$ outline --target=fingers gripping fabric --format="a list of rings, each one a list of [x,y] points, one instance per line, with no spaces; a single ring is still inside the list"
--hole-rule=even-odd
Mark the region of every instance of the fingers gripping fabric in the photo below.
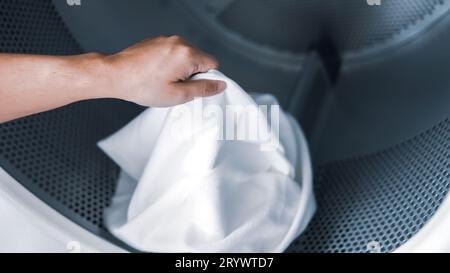
[[[381,252],[389,252],[394,250],[416,234],[433,215],[447,195],[450,187],[450,118],[428,131],[396,147],[370,155],[330,164],[317,169],[315,184],[318,209],[315,217],[305,233],[290,247],[290,251],[297,252],[367,252],[369,243],[374,242],[381,247]]]
[[[96,148],[96,142],[118,129],[137,113],[133,106],[116,101],[105,100],[78,103],[64,108],[0,125],[0,166],[36,195],[66,216],[92,231],[97,232],[102,226],[102,211],[108,204],[115,187],[118,173],[118,167]],[[0,52],[48,54],[64,55],[81,53],[80,47],[70,34],[56,12],[50,1],[43,0],[31,1],[1,0],[0,5]]]

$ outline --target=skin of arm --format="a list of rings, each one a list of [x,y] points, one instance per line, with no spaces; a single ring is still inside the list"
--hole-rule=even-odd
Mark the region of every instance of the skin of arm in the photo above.
[[[170,36],[145,40],[115,54],[109,55],[93,53],[71,56],[51,56],[16,54],[0,54],[0,123],[33,114],[49,110],[82,100],[102,98],[114,98],[130,101],[144,106],[163,107],[172,106],[186,102],[196,97],[216,95],[226,88],[225,82],[205,80],[193,81],[188,79],[194,74],[218,68],[218,62],[212,57],[191,46],[178,36]]]

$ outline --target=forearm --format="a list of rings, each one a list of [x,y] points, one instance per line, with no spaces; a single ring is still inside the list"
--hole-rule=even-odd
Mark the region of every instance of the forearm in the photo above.
[[[13,54],[0,54],[0,123],[20,117],[52,109],[72,103],[76,101],[95,98],[107,97],[111,97],[108,90],[111,85],[107,67],[104,62],[104,58],[98,54],[86,54],[74,56],[48,56]]]
[[[171,106],[184,103],[198,96],[212,96],[224,90],[226,86],[225,82],[209,80],[190,81],[191,75],[217,68],[218,64],[214,58],[189,45],[181,38],[177,36],[171,36],[144,40],[116,54],[105,56],[95,53],[72,56],[52,56],[9,54],[0,54],[0,123],[17,118],[60,107],[77,101],[98,98],[113,98],[126,100],[146,106],[160,107]]]

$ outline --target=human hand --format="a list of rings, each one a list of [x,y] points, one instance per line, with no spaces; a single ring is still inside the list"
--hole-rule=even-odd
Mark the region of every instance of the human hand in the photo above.
[[[111,77],[112,96],[146,106],[161,107],[171,106],[184,103],[191,100],[195,97],[211,96],[222,92],[226,87],[226,83],[222,81],[204,80],[190,80],[190,77],[194,74],[218,68],[217,60],[203,52],[189,45],[181,38],[176,36],[147,39],[113,55],[105,57],[108,68],[108,72]]]

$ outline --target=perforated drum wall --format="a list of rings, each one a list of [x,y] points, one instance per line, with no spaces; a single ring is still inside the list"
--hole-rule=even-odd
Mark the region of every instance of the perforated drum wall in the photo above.
[[[247,0],[245,1],[231,1],[225,9],[220,5],[221,11],[218,15],[218,21],[231,31],[239,34],[246,39],[251,40],[258,44],[265,45],[281,50],[293,52],[305,52],[313,43],[325,38],[331,40],[341,52],[345,53],[358,51],[375,47],[382,47],[388,43],[399,42],[404,38],[398,36],[406,31],[417,31],[425,27],[440,14],[448,10],[448,0],[382,0],[380,6],[369,6],[366,0],[347,0],[343,1],[317,0]]]
[[[291,245],[290,251],[299,252],[367,252],[369,242],[377,242],[381,247],[382,252],[392,251],[403,244],[421,229],[439,207],[442,201],[448,194],[450,186],[450,118],[435,127],[408,141],[392,148],[373,154],[329,164],[318,168],[315,177],[315,183],[318,206],[317,213],[307,230],[296,242]]]

